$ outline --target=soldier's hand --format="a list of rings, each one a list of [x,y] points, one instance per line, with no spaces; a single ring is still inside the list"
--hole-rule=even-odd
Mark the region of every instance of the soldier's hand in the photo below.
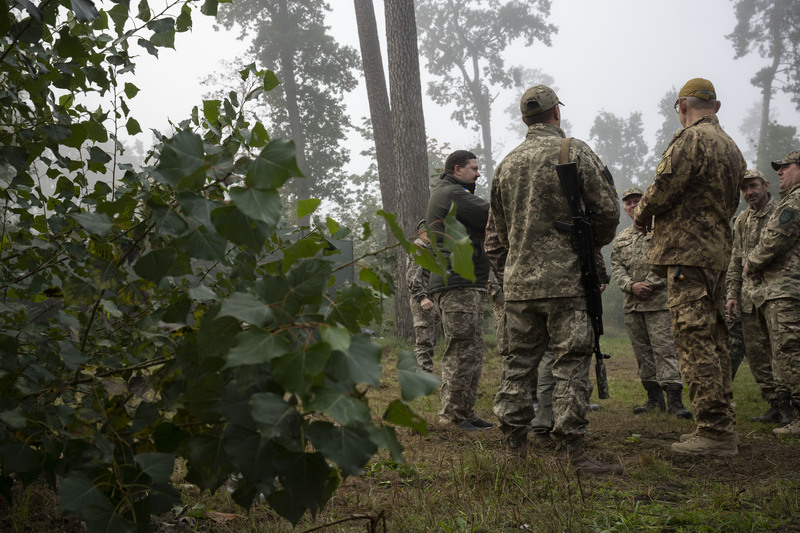
[[[427,311],[433,309],[434,305],[432,301],[428,298],[424,298],[424,299],[420,301],[420,305],[423,310]]]
[[[651,295],[653,291],[651,286],[644,282],[636,282],[632,285],[631,289],[635,297],[641,300],[647,300]]]
[[[640,221],[637,217],[634,217],[633,222],[633,226],[640,232],[646,234],[649,230],[649,224],[645,222]]]
[[[763,272],[760,270],[753,270],[749,267],[749,263],[745,262],[743,270],[743,274],[752,280],[761,280],[763,277]]]
[[[731,322],[739,313],[739,303],[737,299],[728,299],[726,303],[726,310],[728,318]]]

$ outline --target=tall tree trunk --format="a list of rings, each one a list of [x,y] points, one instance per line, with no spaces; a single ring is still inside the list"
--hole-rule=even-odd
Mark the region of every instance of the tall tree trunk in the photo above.
[[[484,168],[482,173],[485,177],[486,190],[490,190],[494,169],[494,163],[492,155],[491,112],[491,100],[488,94],[482,91],[478,99],[479,105],[477,110],[479,122],[481,128],[484,156],[484,161],[478,163]]]
[[[772,50],[772,63],[768,68],[761,72],[761,86],[762,92],[761,115],[758,144],[756,154],[756,168],[768,172],[771,168],[769,163],[770,157],[767,140],[769,131],[771,100],[773,93],[773,85],[780,63],[781,59],[784,54],[783,41],[780,34],[780,24],[771,21],[770,26],[772,34],[773,49]],[[773,9],[770,14],[772,18],[780,15],[781,11],[777,9]]]
[[[416,229],[417,222],[425,216],[429,194],[427,154],[420,75],[414,0],[385,0],[385,10],[392,124],[394,135],[395,164],[398,178],[396,184],[399,197],[398,221],[407,235]],[[399,268],[397,298],[407,305],[396,315],[397,333],[400,338],[410,338],[413,330],[413,323],[408,305],[409,293],[403,269]],[[405,263],[398,260],[398,266]]]
[[[304,199],[308,197],[309,183],[311,179],[305,156],[305,141],[299,109],[297,84],[294,66],[295,49],[293,43],[295,38],[292,34],[292,27],[289,17],[287,0],[279,0],[276,20],[277,26],[280,30],[279,40],[280,44],[280,61],[282,77],[282,83],[285,94],[286,106],[289,119],[290,134],[296,148],[296,157],[298,166],[305,176],[306,180],[300,179],[292,180],[298,198]]]

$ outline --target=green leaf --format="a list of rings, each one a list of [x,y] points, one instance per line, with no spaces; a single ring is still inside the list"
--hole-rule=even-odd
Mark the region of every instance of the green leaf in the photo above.
[[[254,295],[249,293],[235,292],[223,301],[221,309],[217,315],[217,317],[231,316],[240,320],[259,327],[263,327],[274,320],[274,315],[269,306]]]
[[[280,196],[276,190],[263,190],[251,188],[236,187],[230,189],[229,193],[231,198],[236,205],[244,214],[253,219],[266,223],[269,234],[274,229],[280,218],[282,203]]]
[[[325,382],[323,372],[331,354],[330,348],[320,343],[298,351],[294,351],[276,358],[272,362],[272,373],[275,380],[289,392],[302,396],[305,396],[311,387],[321,385]]]
[[[293,440],[299,436],[301,418],[297,410],[284,401],[282,397],[273,393],[256,393],[251,396],[249,402],[251,415],[264,439]]]
[[[70,217],[81,225],[86,230],[90,233],[95,234],[101,237],[106,237],[113,225],[113,221],[106,215],[101,213],[82,212],[70,215]]]
[[[336,327],[330,327],[322,326],[320,329],[320,333],[322,340],[330,346],[334,350],[345,352],[349,348],[351,341],[351,334],[346,328]]]
[[[124,90],[125,94],[128,99],[132,99],[138,94],[139,90],[137,86],[131,83],[127,82],[124,85]]]
[[[383,217],[390,228],[391,233],[408,254],[414,246],[412,242],[408,240],[396,220],[396,215],[380,209],[376,214]]]
[[[98,294],[96,287],[92,284],[84,280],[74,277],[69,277],[62,287],[64,298],[65,306],[82,305],[86,305],[93,304],[97,300]]]
[[[189,459],[189,471],[186,479],[203,490],[207,489],[213,492],[227,480],[233,468],[224,450],[222,437],[191,436],[187,444]]]
[[[425,419],[416,414],[409,406],[400,400],[393,400],[387,407],[383,416],[383,420],[391,424],[409,427],[422,434],[427,434],[427,424]]]
[[[137,134],[142,132],[139,122],[135,119],[131,117],[127,120],[126,125],[126,130],[129,136],[133,136]]]
[[[134,270],[136,274],[145,279],[158,283],[163,277],[167,275],[175,262],[177,255],[177,251],[173,248],[163,248],[154,250],[140,258],[134,266]]]
[[[0,413],[0,420],[11,429],[16,430],[22,429],[27,425],[27,420],[22,408],[18,406],[15,409],[6,411]]]
[[[227,241],[218,234],[208,232],[204,227],[200,227],[180,238],[177,242],[178,249],[190,256],[194,258],[208,260],[220,260],[224,259],[227,246]]]
[[[262,222],[254,220],[245,215],[236,205],[229,204],[214,210],[211,214],[211,221],[219,234],[232,242],[245,246],[255,253],[262,249],[270,234],[270,228]]]
[[[153,452],[149,453],[143,453],[137,454],[134,458],[135,463],[139,466],[144,473],[148,475],[155,484],[164,484],[168,483],[173,472],[175,461],[175,455],[170,453],[158,453]]]
[[[308,435],[313,445],[329,459],[334,461],[339,467],[344,475],[361,475],[364,471],[364,466],[377,450],[377,446],[372,441],[367,433],[361,429],[344,426],[337,427],[328,422],[314,422],[309,426]]]
[[[176,20],[176,32],[183,32],[187,31],[192,28],[191,8],[187,5],[183,5],[181,9],[181,13]]]
[[[321,302],[323,292],[327,286],[329,281],[332,269],[331,264],[327,261],[315,258],[309,258],[307,259],[301,259],[294,263],[287,273],[286,278],[291,287],[292,297],[300,304],[316,304]]]
[[[315,515],[328,488],[330,467],[321,453],[293,453],[291,454],[284,454],[278,457],[277,465],[280,469],[282,482],[285,488],[296,501],[310,510]]]
[[[288,271],[297,261],[303,258],[308,258],[316,256],[319,252],[326,248],[328,245],[325,241],[308,238],[303,238],[298,240],[288,247],[283,250],[284,259],[283,266],[284,271]]]
[[[202,140],[200,136],[188,130],[182,130],[171,139],[166,142],[162,150],[160,161],[153,174],[161,182],[176,188],[181,178],[192,175],[204,166],[204,153]]]
[[[264,83],[263,87],[265,91],[270,91],[277,87],[280,83],[279,79],[273,71],[267,70],[264,76]]]
[[[321,200],[312,198],[312,199],[299,200],[297,208],[297,214],[298,218],[303,218],[308,215],[314,212],[320,204]]]
[[[381,366],[380,362],[382,350],[381,346],[376,343],[366,334],[356,334],[351,340],[349,348],[344,352],[346,363],[351,379],[355,382],[369,384],[378,390],[380,387]]]
[[[291,140],[279,139],[270,142],[250,165],[246,175],[247,184],[256,189],[270,190],[280,188],[290,177],[301,177],[302,173],[297,165],[295,154],[295,145]]]
[[[100,532],[111,533],[118,532],[122,533],[135,531],[135,527],[114,513],[115,509],[112,503],[92,482],[84,473],[77,471],[71,471],[59,482],[60,509],[78,514],[85,520],[90,533]]]
[[[218,0],[205,0],[205,1],[201,8],[201,13],[205,15],[210,16],[216,17],[217,15],[218,4]]]
[[[80,22],[90,22],[99,16],[99,13],[91,0],[71,0],[71,5],[76,18]]]
[[[308,404],[308,409],[327,414],[334,418],[339,423],[345,425],[352,425],[369,422],[371,416],[368,407],[361,401],[347,394],[343,394],[330,389],[317,388],[312,391],[314,396]]]
[[[217,123],[220,115],[220,109],[222,102],[219,100],[203,100],[203,114],[207,121],[213,125]]]
[[[257,328],[251,328],[236,335],[236,345],[227,353],[225,368],[249,365],[262,364],[282,355],[289,351],[289,347],[285,341],[274,333],[264,331]]]
[[[398,355],[397,374],[403,400],[410,401],[422,396],[428,395],[435,390],[441,385],[441,381],[436,375],[423,371],[418,365],[415,357],[412,352],[405,350],[401,350]]]

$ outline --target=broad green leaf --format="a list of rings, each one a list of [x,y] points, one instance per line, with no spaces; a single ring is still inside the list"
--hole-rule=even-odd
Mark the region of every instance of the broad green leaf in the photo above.
[[[344,426],[335,426],[331,423],[318,421],[311,424],[308,431],[308,436],[315,448],[324,454],[327,459],[332,460],[338,465],[344,475],[361,475],[364,471],[364,466],[377,450],[377,446],[372,441],[367,433],[361,429]]]
[[[309,238],[303,238],[298,240],[288,247],[283,250],[284,259],[283,262],[283,268],[284,272],[288,271],[299,259],[313,257],[317,255],[328,246],[326,242]]]
[[[277,87],[280,83],[280,82],[276,74],[272,70],[267,70],[264,76],[264,83],[263,87],[265,91],[270,91]]]
[[[227,241],[218,234],[207,231],[203,226],[192,231],[188,234],[180,238],[177,242],[178,249],[190,256],[197,259],[212,260],[220,260],[224,259],[227,246]]]
[[[201,13],[208,16],[217,16],[218,0],[205,0],[201,8]]]
[[[302,173],[297,165],[295,154],[295,146],[292,141],[284,139],[270,141],[264,148],[256,159],[250,164],[246,176],[247,185],[256,189],[273,190],[279,188],[291,177],[301,177]]]
[[[27,423],[27,419],[21,407],[17,406],[15,409],[6,411],[0,413],[0,419],[9,429],[16,430],[23,429]]]
[[[380,363],[382,348],[376,343],[366,334],[358,334],[352,337],[349,348],[344,352],[347,368],[352,380],[357,383],[365,383],[370,385],[377,389],[380,388],[381,367]]]
[[[325,379],[322,373],[331,354],[330,348],[321,343],[297,351],[293,351],[272,360],[272,373],[275,380],[289,392],[302,396],[305,396],[311,387],[323,384]]]
[[[128,99],[132,99],[138,94],[139,90],[137,86],[132,83],[126,82],[124,85],[124,92]]]
[[[249,402],[251,415],[264,439],[292,440],[299,436],[301,417],[295,408],[291,406],[279,395],[272,393],[256,393],[251,396]]]
[[[220,107],[222,102],[219,100],[203,100],[203,112],[204,116],[209,123],[214,124],[218,121],[220,114]]]
[[[416,414],[409,406],[400,400],[393,400],[387,407],[383,416],[383,420],[392,424],[408,427],[422,434],[427,434],[427,423],[425,419]]]
[[[288,352],[289,348],[286,342],[276,334],[251,327],[251,328],[237,335],[235,345],[227,354],[225,367],[228,368],[246,365],[263,364]]]
[[[298,218],[303,218],[310,214],[314,212],[320,204],[321,200],[312,198],[312,199],[299,200],[297,208],[297,214]]]
[[[160,161],[154,172],[156,178],[163,183],[176,187],[181,178],[192,175],[204,165],[204,153],[202,140],[200,136],[188,130],[182,130],[171,139],[166,142],[163,148]]]
[[[116,291],[122,286],[125,280],[124,276],[117,266],[113,262],[94,256],[87,262],[86,267],[98,289]]]
[[[138,121],[131,116],[126,123],[126,130],[128,135],[133,136],[137,134],[142,132],[141,127]]]
[[[401,391],[402,399],[406,401],[410,401],[422,396],[428,395],[440,386],[441,381],[436,375],[423,371],[418,365],[415,357],[412,352],[405,350],[401,350],[398,355],[397,373]]]
[[[76,18],[80,22],[89,22],[98,17],[99,13],[91,0],[71,0],[71,5]]]
[[[69,138],[73,131],[70,127],[58,124],[54,124],[50,125],[43,125],[39,128],[43,135],[54,140],[59,142]]]
[[[115,514],[114,505],[92,482],[83,472],[73,471],[60,480],[59,487],[60,509],[78,514],[85,520],[90,533],[100,532],[109,533],[119,532],[124,533],[135,531],[135,527],[122,519],[119,515]]]
[[[298,503],[296,499],[286,490],[279,490],[271,493],[267,496],[267,501],[272,508],[282,517],[289,521],[295,527],[306,511],[306,507]]]
[[[175,462],[175,455],[170,453],[158,453],[152,452],[150,453],[143,453],[137,454],[134,458],[135,463],[141,468],[143,472],[149,476],[154,483],[159,484],[164,484],[168,483],[173,471]]]
[[[321,453],[293,453],[279,456],[277,462],[281,472],[281,480],[287,492],[299,503],[307,508],[315,515],[328,487],[330,467]]]
[[[113,221],[106,215],[101,213],[82,212],[82,213],[71,214],[71,217],[90,233],[95,234],[101,237],[106,237],[113,225]]]
[[[272,311],[269,306],[254,295],[249,293],[235,292],[223,301],[221,309],[217,315],[217,317],[231,316],[239,320],[259,327],[263,327],[274,320],[274,316]]]
[[[80,305],[89,305],[95,303],[98,296],[98,292],[95,285],[84,280],[75,277],[69,277],[63,286],[62,291],[64,296],[65,306]]]
[[[390,228],[393,235],[406,252],[409,253],[413,247],[413,243],[407,239],[401,227],[398,225],[395,214],[387,212],[383,210],[379,210],[376,214],[383,217]]]
[[[198,486],[202,490],[209,489],[212,493],[227,480],[229,475],[233,472],[233,468],[224,450],[222,438],[197,435],[189,438],[187,445],[189,460],[188,465],[189,469],[186,480]]]
[[[134,270],[136,274],[145,279],[158,283],[163,277],[167,275],[175,261],[177,256],[177,251],[173,248],[163,248],[154,250],[140,258],[134,266]]]
[[[327,261],[315,258],[309,258],[307,259],[301,259],[294,263],[287,273],[286,278],[291,287],[292,296],[298,303],[303,305],[320,303],[322,299],[322,294],[328,284],[332,269],[331,264]]]
[[[270,235],[270,228],[262,222],[249,218],[236,205],[230,204],[214,210],[211,214],[213,224],[219,234],[234,243],[245,246],[253,252],[257,252],[261,250]]]
[[[140,0],[138,6],[138,10],[137,17],[144,22],[149,22],[152,17],[152,12],[150,8],[147,0]]]
[[[88,360],[88,356],[80,351],[71,341],[62,340],[58,342],[59,350],[59,354],[64,363],[66,368],[71,371],[75,371]]]
[[[351,341],[351,334],[346,328],[334,327],[328,327],[324,326],[320,328],[321,339],[325,342],[334,350],[345,352],[349,348]]]
[[[339,423],[345,425],[350,425],[369,422],[370,418],[370,413],[368,407],[361,401],[347,394],[343,394],[330,389],[319,388],[312,391],[314,396],[308,404],[308,409],[327,414],[334,418]]]
[[[280,217],[282,206],[282,201],[277,191],[273,190],[262,190],[253,188],[241,187],[235,187],[230,189],[229,193],[231,198],[236,205],[244,214],[253,219],[266,223],[269,234],[275,227]]]
[[[199,285],[192,288],[188,291],[189,296],[193,299],[203,303],[213,300],[217,299],[216,293],[208,287],[204,285]]]
[[[192,28],[191,8],[187,5],[182,6],[180,15],[176,18],[176,32],[185,32]]]

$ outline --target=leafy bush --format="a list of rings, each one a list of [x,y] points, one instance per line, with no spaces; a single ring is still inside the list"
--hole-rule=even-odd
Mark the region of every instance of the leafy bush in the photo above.
[[[169,137],[160,136],[144,167],[116,163],[124,148],[116,136],[122,122],[130,135],[141,130],[126,104],[139,90],[119,77],[132,69],[135,46],[153,54],[173,45],[175,32],[187,31],[198,8],[196,0],[179,1],[173,11],[154,15],[144,0],[134,14],[125,0],[98,12],[90,0],[45,0],[38,8],[26,0],[0,1],[0,117],[0,200],[3,206],[0,258],[0,491],[9,500],[14,481],[28,484],[42,476],[59,489],[62,509],[80,514],[91,531],[149,531],[149,515],[169,510],[180,496],[170,482],[176,458],[186,459],[189,481],[209,491],[219,488],[233,472],[242,474],[233,499],[247,509],[259,494],[280,514],[295,524],[307,510],[314,514],[330,497],[342,476],[357,475],[378,448],[388,449],[395,461],[403,460],[393,424],[425,431],[425,424],[405,403],[436,388],[437,379],[419,371],[411,353],[401,354],[397,370],[402,392],[378,421],[371,414],[363,393],[380,384],[382,350],[360,328],[380,318],[379,294],[393,286],[381,270],[361,261],[360,282],[333,291],[333,240],[348,233],[331,219],[293,230],[283,227],[280,189],[288,179],[300,177],[291,142],[270,138],[262,123],[246,121],[239,105],[276,85],[275,75],[249,66],[240,73],[264,80],[254,92],[206,102]],[[433,270],[438,258],[420,254],[404,236],[390,214],[382,213],[402,246]],[[112,109],[90,109],[87,94],[113,101]],[[450,218],[454,247],[463,250],[467,239]],[[297,205],[298,218],[313,213],[318,201],[308,200]],[[217,0],[205,0],[200,12],[214,16]],[[93,173],[104,177],[92,184]]]

